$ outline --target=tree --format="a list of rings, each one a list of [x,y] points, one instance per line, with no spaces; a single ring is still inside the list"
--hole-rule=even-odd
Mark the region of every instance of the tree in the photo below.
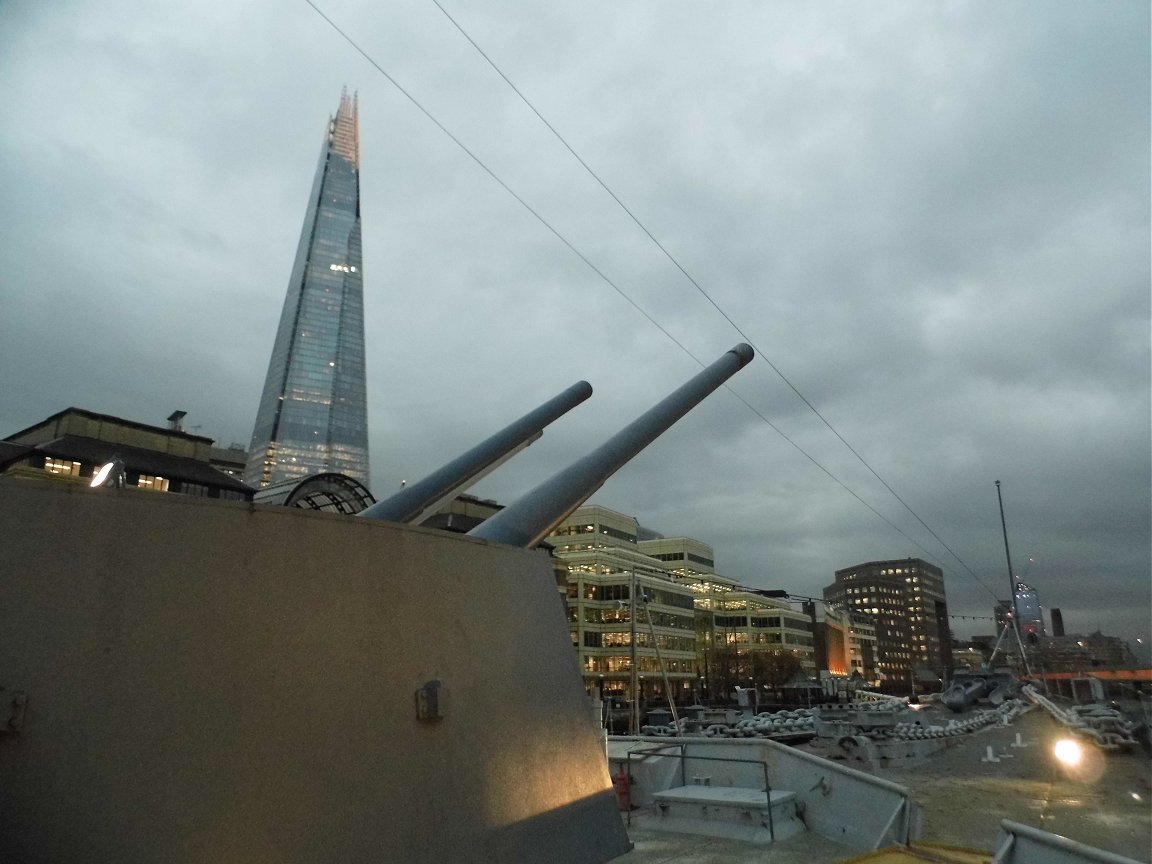
[[[777,690],[802,668],[799,658],[791,652],[779,650],[755,652],[752,656],[752,676],[758,685],[762,685],[773,691]]]
[[[709,681],[712,698],[728,701],[734,698],[735,687],[746,685],[746,677],[743,672],[744,660],[734,645],[723,645],[715,648],[709,658]]]

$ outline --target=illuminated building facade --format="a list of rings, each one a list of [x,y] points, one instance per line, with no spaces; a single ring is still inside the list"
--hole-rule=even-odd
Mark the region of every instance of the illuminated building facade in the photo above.
[[[810,674],[815,671],[813,626],[810,616],[792,607],[788,602],[716,574],[712,548],[699,540],[684,537],[640,539],[646,534],[634,518],[597,505],[582,506],[560,524],[547,539],[556,558],[566,563],[567,605],[572,641],[578,655],[586,689],[592,694],[626,696],[630,692],[634,633],[636,667],[641,701],[664,696],[663,673],[667,674],[673,697],[679,700],[708,696],[731,698],[734,687],[779,686],[799,667]],[[630,609],[633,593],[648,600],[633,622]]]
[[[896,692],[912,692],[913,675],[927,670],[941,676],[952,664],[950,637],[943,573],[939,568],[920,559],[908,559],[869,562],[836,571],[834,583],[822,589],[825,601],[853,614],[866,616],[874,623],[877,649],[877,670],[887,689]]]
[[[344,93],[335,117],[330,118],[308,205],[253,432],[244,479],[249,486],[258,487],[327,472],[344,474],[367,486],[369,471],[359,192],[358,108],[356,98]]]
[[[1016,581],[1015,586],[1015,612],[1018,616],[1018,627],[1021,637],[1031,637],[1030,640],[1034,645],[1037,638],[1046,635],[1042,609],[1039,603],[1037,592],[1027,583]],[[1011,621],[1013,613],[1013,601],[998,601],[994,608],[994,616],[997,623],[997,628],[1001,629]]]
[[[756,679],[775,678],[773,664],[767,657],[771,654],[787,653],[794,656],[803,670],[810,675],[816,673],[814,625],[809,615],[796,609],[785,600],[767,596],[762,592],[719,575],[697,585],[697,609],[706,614],[698,616],[698,647],[706,659],[705,665],[710,673],[724,679],[724,669],[717,670],[714,658],[724,658],[725,649],[735,654],[736,666],[742,676]],[[756,680],[758,684],[767,683],[774,687],[785,682]]]
[[[794,655],[805,670],[815,671],[813,626],[810,616],[794,608],[784,599],[778,599],[779,592],[765,592],[742,585],[715,572],[712,547],[698,540],[684,537],[662,538],[638,541],[640,551],[662,562],[675,580],[690,587],[694,594],[697,617],[697,662],[707,678],[715,667],[717,658],[726,649],[738,656],[740,662],[736,663],[745,676],[765,666],[752,656],[769,652],[784,652]]]
[[[1042,613],[1037,594],[1034,588],[1023,582],[1015,582],[1015,597],[1016,611],[1021,635],[1045,636],[1045,630]]]
[[[825,634],[828,672],[835,676],[849,676],[856,672],[869,684],[879,683],[876,666],[877,651],[876,626],[869,617],[850,613],[840,607],[825,605],[823,628]]]
[[[694,597],[693,589],[674,577],[661,561],[638,549],[639,527],[635,519],[607,508],[592,505],[579,508],[554,530],[546,541],[553,546],[553,554],[567,563],[567,610],[573,644],[578,653],[586,690],[603,695],[625,695],[630,691],[634,636],[640,700],[663,696],[662,662],[675,698],[689,694],[697,680]],[[648,598],[643,610],[632,620],[632,593]]]

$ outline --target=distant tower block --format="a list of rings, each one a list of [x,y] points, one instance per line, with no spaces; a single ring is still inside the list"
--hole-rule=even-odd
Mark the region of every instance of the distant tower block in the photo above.
[[[1021,634],[1036,637],[1045,636],[1045,631],[1041,608],[1036,590],[1025,582],[1015,582],[1015,604],[1018,617],[1017,625]]]
[[[1063,637],[1065,634],[1062,612],[1059,608],[1053,608],[1051,611],[1052,628],[1054,637]]]
[[[344,474],[367,486],[369,478],[359,192],[359,143],[357,98],[344,92],[336,115],[330,119],[306,213],[249,449],[244,482],[256,488],[324,472]]]

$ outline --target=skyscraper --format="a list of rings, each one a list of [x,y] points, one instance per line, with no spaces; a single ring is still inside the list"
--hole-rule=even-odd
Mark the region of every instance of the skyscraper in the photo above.
[[[869,562],[835,571],[835,583],[823,588],[823,598],[828,602],[851,613],[866,616],[874,622],[878,657],[877,667],[892,689],[898,691],[911,687],[913,675],[926,668],[940,674],[951,666],[951,643],[943,574],[940,568],[920,559],[907,559]]]
[[[1045,635],[1045,630],[1042,613],[1036,590],[1026,583],[1017,581],[1015,585],[1015,599],[1019,630],[1022,635],[1029,634],[1037,637]]]
[[[250,445],[244,481],[256,487],[322,472],[341,472],[367,485],[369,479],[359,193],[358,99],[343,92],[336,116],[330,117],[306,213]]]

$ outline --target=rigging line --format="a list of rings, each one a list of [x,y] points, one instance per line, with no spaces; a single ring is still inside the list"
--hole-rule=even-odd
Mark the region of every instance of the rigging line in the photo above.
[[[893,523],[848,486],[786,434],[762,413],[753,406],[729,385],[725,383],[724,387],[730,392],[752,412],[836,483],[893,529],[931,558],[932,554],[918,542]]]
[[[976,580],[981,581],[968,566],[878,473],[767,356],[656,237],[636,215],[574,149],[559,131],[554,127],[438,0],[431,0],[461,34],[465,38],[596,182],[619,206],[664,255],[746,342],[753,346],[757,354],[812,412],[884,487]]]
[[[406,98],[502,188],[541,223],[544,227],[654,326],[700,366],[706,366],[687,347],[658,322],[524,199],[516,192],[410,93],[371,56],[311,0],[304,1],[339,35],[380,73]],[[847,486],[744,399],[726,386],[743,403],[801,453],[895,530],[931,557],[925,548],[896,526]],[[733,324],[738,333],[744,334]]]
[[[587,266],[702,368],[706,365],[682,343],[658,322],[551,224],[547,219],[514,190],[411,94],[311,0],[303,0],[311,7],[354,49],[378,71],[406,98],[486,173]]]

